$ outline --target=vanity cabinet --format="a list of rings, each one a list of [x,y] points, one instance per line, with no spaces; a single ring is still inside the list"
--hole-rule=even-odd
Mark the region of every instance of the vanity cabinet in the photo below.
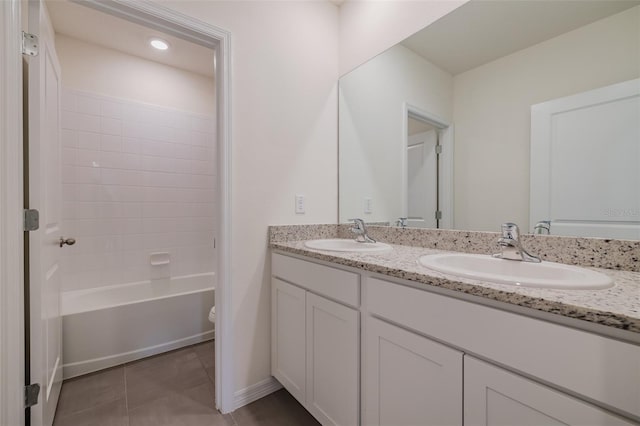
[[[363,424],[369,426],[462,425],[461,403],[463,394],[463,353],[401,328],[369,316],[366,325],[365,365],[363,371],[363,391],[366,409]]]
[[[637,425],[568,395],[465,354],[464,361],[464,425],[469,426],[492,426],[515,425],[529,426],[554,425],[573,425],[577,426],[592,425]]]
[[[482,359],[563,390],[604,406],[611,407],[640,419],[640,346],[483,305],[376,278],[368,278],[366,282],[366,308],[370,314]]]
[[[398,426],[407,425],[579,425],[640,425],[640,346],[551,322],[463,299],[457,293],[439,294],[419,287],[414,283],[364,271],[359,273],[273,252],[272,262],[272,374],[324,425]],[[360,331],[361,314],[363,326],[362,337]]]
[[[272,375],[317,419],[324,425],[359,425],[359,328],[359,275],[289,257],[273,254],[272,262]]]

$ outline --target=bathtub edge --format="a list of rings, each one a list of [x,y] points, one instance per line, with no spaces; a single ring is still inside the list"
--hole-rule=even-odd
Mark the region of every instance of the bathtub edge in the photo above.
[[[205,332],[183,338],[160,344],[138,349],[128,352],[66,364],[63,364],[63,380],[69,379],[116,366],[176,349],[215,339],[215,330],[210,330]]]

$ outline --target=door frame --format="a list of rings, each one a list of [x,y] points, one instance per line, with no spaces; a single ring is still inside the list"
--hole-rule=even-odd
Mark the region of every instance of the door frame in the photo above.
[[[22,27],[21,0],[0,1],[0,72],[5,76],[0,83],[0,198],[0,288],[0,414],[0,424],[24,424],[24,354],[23,235],[22,212],[23,207],[22,72],[22,56],[19,48]],[[167,32],[214,49],[214,63],[216,79],[218,171],[218,213],[217,217],[218,243],[216,297],[215,384],[216,406],[223,414],[234,410],[234,393],[233,330],[231,305],[231,153],[231,33],[225,30],[149,1],[107,0],[87,0],[82,4],[146,26]]]
[[[218,209],[217,222],[219,250],[218,255],[216,294],[215,384],[216,406],[223,414],[235,410],[234,397],[233,327],[231,309],[231,145],[231,33],[225,30],[183,14],[152,1],[104,0],[84,0],[82,4],[119,17],[184,38],[188,40],[214,49],[214,61],[216,90],[217,138],[219,176],[218,181]]]
[[[402,110],[402,139],[403,143],[401,147],[402,151],[401,161],[402,179],[402,207],[403,215],[406,215],[408,208],[408,179],[407,175],[408,163],[406,152],[409,137],[408,132],[408,121],[409,117],[430,124],[439,130],[441,135],[439,142],[442,147],[442,152],[440,158],[439,192],[440,196],[439,205],[443,213],[440,222],[440,229],[453,229],[454,225],[454,186],[453,182],[454,132],[453,124],[435,114],[424,110],[405,101]]]
[[[0,424],[8,424],[17,425],[24,424],[24,366],[24,290],[23,193],[23,100],[21,38],[22,20],[20,0],[0,0],[0,75],[4,76],[0,81],[0,340]]]

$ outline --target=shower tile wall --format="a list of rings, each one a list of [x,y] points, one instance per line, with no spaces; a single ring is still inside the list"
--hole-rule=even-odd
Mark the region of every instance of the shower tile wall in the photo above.
[[[62,98],[62,169],[63,233],[65,237],[76,237],[77,244],[65,248],[62,262],[63,290],[82,289],[151,279],[150,253],[170,252],[171,262],[168,271],[172,277],[213,271],[214,250],[213,245],[215,217],[215,122],[211,117],[65,89]]]

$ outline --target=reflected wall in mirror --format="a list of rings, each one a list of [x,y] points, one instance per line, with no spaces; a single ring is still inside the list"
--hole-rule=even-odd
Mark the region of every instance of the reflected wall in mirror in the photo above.
[[[409,217],[409,225],[474,230],[498,231],[502,222],[516,222],[531,232],[538,221],[551,221],[551,234],[576,235],[640,239],[640,95],[627,95],[627,137],[623,141],[612,131],[601,143],[608,148],[595,152],[594,145],[564,144],[574,150],[562,154],[575,162],[573,167],[562,171],[580,178],[564,179],[554,194],[556,201],[578,190],[584,200],[596,201],[598,214],[578,217],[549,217],[530,202],[531,193],[532,106],[640,78],[640,1],[476,1],[472,0],[438,21],[340,78],[339,109],[339,222],[361,216],[368,222],[396,222],[399,217]],[[626,231],[621,234],[612,228],[596,229],[591,226],[560,226],[566,221],[582,221],[591,225],[604,219],[625,221]],[[603,159],[596,174],[594,160],[611,152],[627,160],[623,168],[615,168],[616,160]],[[602,115],[595,111],[570,118],[578,128]],[[432,140],[415,144],[413,135],[432,131]],[[414,119],[431,127],[413,130]],[[632,92],[640,89],[638,80],[629,83]],[[556,152],[542,162],[560,161]],[[444,219],[434,224],[437,209]],[[435,210],[432,204],[435,191],[439,192]],[[625,191],[619,191],[619,182],[626,182]],[[598,186],[587,179],[597,175]],[[587,156],[591,162],[580,163]]]

